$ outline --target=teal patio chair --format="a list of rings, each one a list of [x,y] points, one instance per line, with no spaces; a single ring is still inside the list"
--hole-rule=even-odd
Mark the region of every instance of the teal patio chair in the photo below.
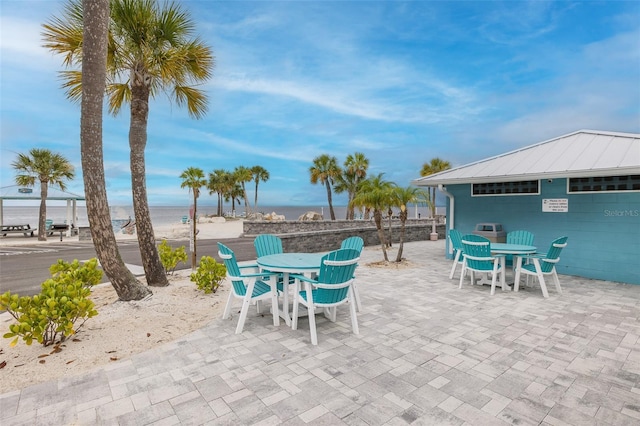
[[[53,235],[53,231],[51,231],[52,226],[54,221],[51,219],[46,219],[45,224],[45,233],[47,236],[51,236]]]
[[[506,243],[510,244],[529,245],[531,246],[534,245],[534,234],[528,231],[522,230],[512,231],[507,233],[506,239]]]
[[[452,268],[449,277],[451,279],[453,279],[457,266],[463,264],[463,258],[462,235],[459,230],[453,229],[449,229],[449,237],[453,251],[454,257]]]
[[[523,256],[523,258],[533,262],[522,265],[516,272],[515,277],[514,291],[518,291],[519,287],[519,282],[521,274],[527,275],[527,280],[530,275],[537,277],[544,297],[548,299],[549,295],[543,275],[552,275],[557,291],[561,295],[562,291],[555,266],[560,260],[560,255],[562,250],[567,244],[568,237],[564,236],[554,240],[546,254],[538,254]]]
[[[254,240],[254,245],[256,252],[257,257],[261,257],[267,255],[283,253],[284,252],[281,238],[275,235],[269,234],[262,234],[257,236]]]
[[[474,284],[474,272],[490,274],[492,278],[491,283],[491,295],[495,295],[495,289],[498,275],[505,274],[500,263],[500,256],[492,255],[491,253],[490,240],[484,237],[472,234],[462,236],[463,258],[463,265],[458,288],[462,288],[464,277],[468,269],[471,273],[471,283]],[[502,281],[505,277],[502,275]]]
[[[353,236],[347,238],[341,242],[341,249],[353,249],[357,251],[360,257],[362,250],[364,246],[364,242],[362,238],[358,236]],[[355,298],[357,311],[360,312],[361,310],[361,301],[359,293],[354,276],[354,280],[352,286]]]
[[[261,301],[271,299],[272,304],[273,320],[274,326],[279,326],[279,316],[277,296],[277,290],[272,288],[270,280],[277,278],[277,274],[267,272],[251,273],[244,273],[241,271],[242,267],[238,265],[234,252],[222,243],[218,243],[218,255],[223,261],[227,271],[227,275],[232,285],[222,319],[226,319],[229,317],[234,299],[242,299],[242,305],[235,333],[239,334],[242,332],[248,312],[249,306],[254,302],[256,302],[258,314],[261,310]]]
[[[307,308],[308,313],[311,341],[313,345],[318,345],[315,316],[316,309],[321,308],[325,310],[325,314],[340,305],[349,302],[352,329],[354,334],[359,334],[354,294],[352,286],[354,275],[359,257],[359,251],[352,249],[339,249],[323,256],[318,277],[314,279],[299,275],[295,276],[299,283],[304,283],[304,289],[297,289],[293,305],[293,314],[292,329],[297,329],[300,303]],[[335,310],[329,317],[332,322],[336,320]]]

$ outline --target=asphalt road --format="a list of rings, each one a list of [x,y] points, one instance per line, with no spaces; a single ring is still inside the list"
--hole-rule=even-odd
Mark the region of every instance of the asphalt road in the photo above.
[[[80,242],[76,241],[44,244],[5,246],[0,246],[0,294],[10,291],[25,297],[39,293],[41,283],[50,277],[49,267],[60,259],[70,262],[76,259],[81,261],[97,257],[92,242]],[[205,240],[197,240],[197,254],[198,258],[205,255],[211,256],[220,261],[217,255],[217,242],[219,241],[228,246],[235,252],[236,258],[240,261],[255,259],[255,252],[252,239],[234,238],[235,239]],[[121,256],[126,264],[141,266],[141,259],[137,241],[120,241],[118,245]],[[173,247],[185,246],[190,261],[189,241],[174,241],[168,240],[169,244]],[[188,263],[179,265],[177,269],[185,269],[190,267]],[[103,274],[103,282],[109,281],[107,277]]]

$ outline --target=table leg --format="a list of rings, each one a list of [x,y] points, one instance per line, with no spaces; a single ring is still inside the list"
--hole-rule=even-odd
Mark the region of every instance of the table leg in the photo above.
[[[502,290],[505,291],[508,289],[506,282],[506,256],[501,256],[500,258],[501,272],[501,282]]]
[[[289,273],[285,272],[283,274],[283,314],[286,325],[291,326],[291,317],[289,313]]]
[[[521,266],[522,262],[522,257],[520,256],[514,256],[514,259],[516,259],[516,263],[514,271],[515,271],[514,276],[515,276],[514,281],[514,291],[517,292],[519,291],[520,271]]]

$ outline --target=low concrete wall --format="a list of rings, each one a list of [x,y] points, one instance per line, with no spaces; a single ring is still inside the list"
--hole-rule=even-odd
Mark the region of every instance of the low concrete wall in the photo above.
[[[90,227],[86,227],[82,226],[78,228],[79,241],[90,241],[92,240],[92,236]]]
[[[317,252],[338,249],[342,240],[352,236],[360,236],[364,241],[365,246],[380,245],[377,229],[372,221],[325,221],[309,222],[287,221],[280,222],[256,221],[245,221],[243,225],[244,237],[253,238],[260,234],[276,234],[282,239],[284,250],[290,252]],[[429,240],[432,227],[431,220],[408,220],[405,227],[404,242]],[[398,243],[401,232],[400,221],[394,221],[392,225],[392,243]],[[441,224],[435,227],[440,239],[445,238],[445,225]],[[388,239],[388,231],[385,226],[385,235]]]

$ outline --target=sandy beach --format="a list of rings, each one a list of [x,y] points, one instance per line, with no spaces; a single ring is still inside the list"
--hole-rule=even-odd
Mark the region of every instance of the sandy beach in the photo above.
[[[225,218],[217,217],[202,217],[196,224],[196,228],[198,232],[197,238],[202,239],[225,238],[235,238],[240,237],[243,232],[243,221],[239,219],[226,220]],[[189,241],[190,231],[190,224],[183,224],[178,221],[168,225],[154,226],[154,232],[156,239],[181,240]],[[0,246],[5,245],[20,245],[35,244],[60,243],[59,233],[48,237],[47,241],[38,241],[37,236],[31,237],[25,237],[21,234],[11,234],[5,237],[0,237]],[[117,232],[115,235],[117,240],[137,240],[137,234],[129,234],[122,232]],[[70,237],[64,236],[62,241],[69,242],[78,241],[79,237],[76,235]]]

